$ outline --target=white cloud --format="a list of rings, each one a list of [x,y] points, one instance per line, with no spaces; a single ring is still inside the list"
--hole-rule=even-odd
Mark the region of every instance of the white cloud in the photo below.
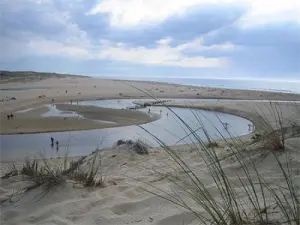
[[[40,38],[30,40],[28,45],[35,54],[50,55],[54,55],[65,56],[73,58],[82,59],[90,59],[91,55],[87,49],[73,45],[65,44],[53,41]]]
[[[167,37],[162,39],[161,39],[156,42],[159,46],[160,45],[165,46],[170,44],[173,40],[171,37]]]
[[[185,67],[193,68],[222,67],[226,66],[229,62],[228,59],[221,57],[211,57],[207,58],[200,54],[193,56],[186,55],[184,52],[198,47],[198,49],[209,49],[209,46],[197,46],[196,42],[187,43],[173,47],[170,46],[166,40],[170,41],[170,39],[164,39],[157,41],[158,45],[154,48],[138,47],[130,47],[123,43],[113,43],[105,40],[100,42],[100,46],[83,46],[68,44],[64,44],[57,42],[40,38],[36,38],[31,40],[28,45],[32,52],[41,55],[53,55],[84,60],[92,59],[101,60],[106,60],[121,61],[136,64],[155,65]],[[214,49],[222,49],[223,45],[213,46]]]
[[[247,5],[249,10],[248,11],[241,20],[241,25],[253,25],[274,22],[274,21],[291,20],[300,23],[300,0],[163,0],[103,0],[93,7],[87,14],[92,15],[100,13],[109,14],[110,18],[110,22],[112,26],[135,26],[140,24],[161,22],[162,21],[173,15],[185,13],[187,9],[191,7],[212,4],[231,4],[229,3]]]
[[[168,43],[172,40],[168,38],[157,41],[158,45],[154,48],[138,47],[131,47],[124,45],[116,44],[106,45],[106,47],[102,49],[98,57],[102,59],[106,59],[113,60],[152,65],[176,66],[181,67],[199,68],[212,67],[221,67],[225,66],[230,62],[225,58],[207,58],[201,55],[195,56],[189,56],[183,53],[183,51],[195,46],[195,44],[186,43],[184,47],[180,45],[174,47],[170,47]]]
[[[229,62],[224,58],[206,58],[202,56],[196,56],[190,57],[182,54],[175,49],[171,48],[160,48],[148,49],[144,47],[130,48],[123,48],[111,47],[101,51],[99,57],[103,59],[108,59],[112,60],[123,61],[131,63],[136,63],[150,65],[178,66],[179,67],[201,68],[210,67],[220,67],[224,66]]]
[[[191,41],[177,46],[176,48],[181,51],[197,52],[200,51],[209,51],[213,50],[222,51],[232,51],[238,48],[234,45],[233,44],[228,42],[220,44],[210,45],[204,45],[204,38],[202,37],[199,38],[197,38]]]
[[[250,7],[249,11],[245,16],[241,18],[240,24],[243,26],[247,26],[260,25],[271,23],[290,21],[293,21],[300,24],[300,1],[298,0],[251,0],[248,2]],[[248,1],[244,0],[239,0],[242,1]]]
[[[110,14],[111,20],[111,25],[116,26],[132,26],[137,25],[141,23],[154,22],[158,22],[163,20],[176,13],[177,14],[184,13],[185,10],[190,7],[202,1],[198,0],[163,0],[165,1],[157,0],[103,0],[97,5],[88,12],[89,15],[100,13],[106,13]],[[207,2],[210,0],[201,0]]]

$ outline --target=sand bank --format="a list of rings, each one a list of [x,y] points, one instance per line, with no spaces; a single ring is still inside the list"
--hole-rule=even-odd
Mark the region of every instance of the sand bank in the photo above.
[[[49,110],[47,106],[38,107],[29,111],[26,111],[22,113],[15,113],[13,119],[7,120],[6,114],[2,113],[1,116],[1,126],[0,133],[4,134],[37,133],[46,132],[71,131],[78,130],[85,130],[106,128],[142,124],[150,122],[159,118],[159,116],[150,116],[144,113],[135,111],[112,109],[89,106],[77,106],[66,104],[57,104],[56,107],[64,112],[75,112],[81,115],[81,118],[75,117],[64,117],[63,114],[59,117],[45,117],[42,115]]]

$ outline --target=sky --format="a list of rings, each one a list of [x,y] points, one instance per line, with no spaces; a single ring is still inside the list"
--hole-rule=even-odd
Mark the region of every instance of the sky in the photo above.
[[[228,79],[245,79],[300,80],[300,0],[295,0],[111,0],[0,0],[0,70],[24,70],[79,74],[96,76],[129,77],[166,77]]]

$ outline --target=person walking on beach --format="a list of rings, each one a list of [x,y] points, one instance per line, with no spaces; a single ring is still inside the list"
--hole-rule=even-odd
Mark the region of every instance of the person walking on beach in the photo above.
[[[49,138],[51,139],[51,148],[53,148],[54,144],[54,138],[53,137]]]
[[[56,151],[60,150],[59,149],[59,141],[56,141]]]
[[[150,113],[150,109],[149,107],[148,113]]]
[[[7,115],[7,120],[10,120],[10,115]]]

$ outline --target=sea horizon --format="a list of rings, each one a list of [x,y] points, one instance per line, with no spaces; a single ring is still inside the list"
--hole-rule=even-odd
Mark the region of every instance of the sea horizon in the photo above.
[[[157,82],[161,82],[174,84],[198,86],[216,88],[223,88],[243,90],[269,91],[273,92],[292,93],[300,94],[300,80],[289,81],[279,80],[273,80],[237,79],[232,78],[228,79],[213,78],[215,79],[207,78],[190,78],[168,77],[163,78],[159,77],[132,77],[110,76],[96,76],[99,78],[104,78],[126,80],[144,81]]]

